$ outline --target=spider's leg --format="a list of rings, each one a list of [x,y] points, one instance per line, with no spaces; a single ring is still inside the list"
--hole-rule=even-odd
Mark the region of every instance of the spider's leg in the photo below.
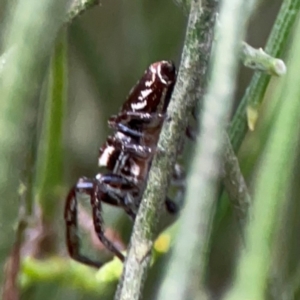
[[[107,249],[113,253],[122,261],[124,261],[124,256],[105,235],[104,230],[104,224],[102,216],[102,208],[101,204],[103,193],[105,196],[106,189],[102,182],[97,179],[91,179],[81,178],[76,185],[76,189],[89,195],[90,197],[90,201],[92,209],[93,220],[95,231],[99,239]],[[116,201],[112,201],[112,205],[118,205]],[[80,255],[81,262],[86,263],[86,257],[83,262]],[[78,261],[78,256],[74,258]],[[106,196],[107,202],[109,202],[107,198]]]
[[[192,141],[196,141],[197,135],[198,135],[198,131],[193,127],[190,125],[188,125],[185,132],[186,136]]]
[[[154,128],[161,127],[166,117],[166,114],[158,113],[132,112],[134,111],[122,111],[117,115],[113,116],[109,119],[108,124],[112,129],[114,129],[118,130],[122,132],[122,130],[130,130],[131,127],[132,129],[132,125],[136,125],[140,126],[144,129]],[[139,134],[141,134],[140,131]]]
[[[187,137],[192,141],[196,141],[197,135],[199,134],[199,130],[197,129],[198,128],[189,124],[187,127],[185,132],[186,136]],[[199,118],[198,107],[198,105],[197,105],[192,108],[191,114],[194,120],[198,122]]]
[[[105,196],[103,193],[103,198],[102,196],[101,201],[110,205],[111,205],[123,208],[125,212],[129,215],[129,217],[133,220],[135,219],[136,215],[131,208],[126,206],[122,201],[121,205],[120,202],[114,199],[114,198],[107,194]]]
[[[166,197],[165,201],[164,205],[165,203],[166,211],[167,209],[168,213],[173,214],[177,214],[179,211],[180,210],[178,204],[170,198],[168,197]]]
[[[182,205],[184,195],[185,191],[186,182],[185,181],[186,178],[185,173],[182,168],[178,163],[176,163],[174,169],[172,178],[171,182],[171,186],[176,188],[177,190],[175,198],[176,198],[175,201],[168,197],[166,197],[165,204],[167,211],[171,214],[175,214],[179,212]]]
[[[144,133],[138,130],[130,128],[130,127],[121,123],[118,123],[113,121],[109,121],[109,126],[115,130],[120,132],[131,136],[135,138],[140,138],[144,137]]]
[[[68,252],[71,258],[75,260],[84,264],[98,268],[102,267],[102,263],[88,258],[80,253],[80,240],[78,235],[77,208],[77,203],[76,192],[78,189],[76,184],[69,192],[67,197],[65,206],[64,217],[66,225],[66,241]],[[93,185],[88,188],[92,189]]]
[[[136,185],[129,181],[125,178],[119,175],[115,174],[98,174],[94,183],[95,187],[90,195],[91,199],[91,203],[93,215],[93,219],[95,231],[99,239],[105,246],[109,250],[113,253],[122,261],[124,261],[124,256],[104,234],[103,222],[101,206],[101,201],[116,205],[123,207],[127,214],[134,220],[136,213],[138,204],[135,198],[139,196],[139,189]]]
[[[105,247],[117,256],[122,261],[124,261],[124,256],[104,234],[104,225],[102,215],[101,216],[102,211],[101,202],[105,198],[105,202],[117,206],[123,206],[122,202],[114,198],[109,195],[110,189],[109,179],[113,182],[113,179],[108,175],[104,175],[102,180],[96,179],[80,178],[75,186],[70,191],[67,198],[65,209],[66,234],[67,246],[69,254],[73,259],[85,264],[98,268],[102,266],[104,263],[92,260],[80,253],[80,240],[78,236],[77,209],[77,203],[76,192],[84,193],[90,196],[91,206],[92,206],[93,220],[96,234]],[[118,176],[118,183],[124,185],[124,182],[120,182],[121,178]]]
[[[125,134],[138,139],[142,138],[146,138],[151,139],[152,134],[160,130],[164,121],[166,117],[166,114],[156,113],[145,113],[129,111],[123,111],[117,115],[110,118],[108,122],[109,127],[115,130]]]
[[[138,199],[140,199],[140,188],[139,186],[120,175],[114,174],[107,174],[103,175],[98,173],[97,178],[103,187],[99,194],[99,198],[104,202],[109,204],[116,205],[123,208],[125,212],[129,215],[134,222],[138,208],[139,203]]]
[[[143,145],[136,143],[125,143],[121,141],[121,140],[114,136],[109,136],[111,137],[108,137],[107,141],[104,147],[100,148],[100,155],[109,147],[114,147],[116,151],[117,150],[123,152],[132,154],[141,158],[147,159],[151,157],[154,153],[155,146],[154,148],[153,148]]]

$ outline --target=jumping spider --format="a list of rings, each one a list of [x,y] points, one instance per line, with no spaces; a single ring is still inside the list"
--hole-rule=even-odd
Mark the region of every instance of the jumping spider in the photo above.
[[[166,112],[176,79],[176,70],[174,64],[168,61],[160,61],[150,65],[142,77],[132,89],[129,94],[119,113],[109,119],[108,124],[115,132],[107,138],[106,142],[100,149],[98,165],[109,170],[105,173],[98,173],[95,178],[81,177],[69,192],[66,200],[64,216],[66,225],[66,241],[69,254],[72,258],[82,263],[98,268],[103,264],[80,254],[80,241],[77,233],[78,229],[77,218],[77,193],[84,193],[90,197],[94,227],[96,234],[105,247],[117,256],[123,262],[124,256],[105,235],[102,215],[101,202],[120,207],[134,220],[140,204],[147,180],[149,171],[157,145],[162,126],[166,116]],[[171,213],[176,213],[178,209],[175,203],[168,197],[165,201],[166,209]],[[174,178],[180,177],[181,172],[175,167]]]

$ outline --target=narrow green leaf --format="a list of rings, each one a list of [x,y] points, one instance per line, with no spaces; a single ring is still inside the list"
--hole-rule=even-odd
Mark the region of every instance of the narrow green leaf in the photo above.
[[[37,199],[41,205],[44,217],[51,219],[54,215],[59,193],[59,188],[62,183],[63,175],[63,134],[64,114],[67,97],[66,91],[67,85],[66,71],[67,63],[66,46],[66,33],[65,30],[57,41],[51,62],[47,100],[45,105],[45,109],[43,123],[43,128],[39,148],[39,152],[37,172]]]
[[[275,122],[271,136],[267,144],[262,162],[256,182],[256,189],[253,208],[253,219],[251,219],[247,229],[246,240],[246,249],[242,254],[237,271],[237,277],[234,285],[226,300],[245,299],[249,299],[258,300],[265,299],[266,288],[269,274],[268,272],[272,262],[272,243],[276,227],[276,222],[279,218],[287,193],[292,173],[296,151],[297,141],[297,137],[299,137],[300,93],[300,75],[299,71],[300,59],[299,55],[300,51],[300,22],[294,34],[292,49],[288,65],[289,72],[278,88],[275,92],[276,97],[280,97],[281,101],[281,108]]]

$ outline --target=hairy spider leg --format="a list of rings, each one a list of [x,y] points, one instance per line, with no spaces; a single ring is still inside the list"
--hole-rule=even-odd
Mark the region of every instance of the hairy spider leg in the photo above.
[[[129,128],[130,122],[135,121],[142,125],[143,129],[147,129],[156,128],[162,124],[166,118],[166,114],[154,113],[146,113],[127,111],[129,112],[121,112],[117,115],[113,116],[109,119],[108,123],[111,128],[116,129],[121,132],[132,136],[138,138],[145,137],[145,133]],[[177,163],[174,168],[174,171],[171,182],[171,185],[179,189],[176,198],[183,198],[185,191],[185,174],[182,167]],[[123,144],[122,146],[124,150],[141,157],[145,157],[153,151],[150,147],[132,144]],[[178,204],[168,197],[166,197],[165,206],[168,212],[172,214],[178,213],[179,209]],[[196,134],[194,130],[189,126],[186,129],[186,135],[192,140],[196,140]]]
[[[104,234],[104,223],[101,214],[101,201],[105,202],[109,204],[122,207],[125,209],[126,213],[130,215],[133,220],[135,218],[135,214],[129,206],[125,204],[127,197],[128,196],[123,194],[130,192],[131,187],[129,183],[123,178],[114,174],[101,175],[101,178],[94,179],[90,179],[83,177],[79,179],[77,183],[70,191],[67,197],[65,209],[66,234],[67,246],[69,254],[73,259],[85,264],[98,268],[100,268],[103,263],[90,259],[80,253],[80,240],[78,236],[77,207],[77,192],[84,193],[89,195],[92,208],[93,219],[95,231],[99,239],[105,246],[109,250],[117,256],[122,261],[124,261],[124,256]],[[122,186],[122,195],[119,195],[120,193],[117,187]]]
[[[161,126],[166,117],[166,114],[162,113],[154,113],[156,112],[151,113],[134,111],[123,111],[115,115],[110,117],[108,122],[109,126],[114,126],[111,128],[115,128],[114,125],[116,123],[121,123],[125,125],[127,125],[134,122],[139,122],[147,128],[156,128],[157,126]]]
[[[93,260],[85,256],[80,253],[80,240],[78,236],[77,209],[77,192],[88,194],[89,195],[92,208],[94,227],[99,240],[104,244],[106,248],[116,255],[121,261],[125,261],[123,255],[104,234],[104,224],[101,213],[101,201],[111,205],[122,207],[129,216],[134,220],[136,216],[136,210],[130,207],[130,193],[138,193],[138,188],[135,189],[133,184],[129,182],[121,176],[114,174],[109,174],[103,175],[99,174],[96,179],[90,179],[83,177],[79,179],[77,184],[71,189],[67,197],[65,209],[66,235],[68,252],[73,259],[90,266],[100,268],[103,264],[103,263]],[[185,174],[179,164],[175,164],[174,171],[171,185],[179,187],[179,193],[183,194]],[[178,213],[179,209],[177,203],[168,197],[166,197],[165,206],[168,212],[172,214]]]
[[[179,211],[180,210],[178,204],[174,202],[175,201],[168,197],[166,197],[165,202],[165,206],[167,211],[171,214],[177,214]]]
[[[139,188],[125,179],[121,176],[114,174],[108,174],[106,175],[101,175],[101,181],[108,185],[110,190],[109,192],[105,192],[101,191],[101,197],[98,197],[102,202],[123,208],[134,222],[136,215],[139,205],[137,207],[135,202],[131,199],[140,195],[140,199],[141,201],[141,196]],[[174,180],[171,184],[180,190],[181,196],[185,187],[185,175],[181,169],[179,176],[178,170],[179,166],[177,163],[176,166],[177,172],[173,172],[177,174],[173,176]],[[178,206],[173,200],[166,196],[165,204],[167,211],[172,214],[179,212]]]
[[[186,136],[192,141],[196,141],[196,140],[198,133],[196,129],[190,125],[188,125],[185,132]]]
[[[125,151],[124,152],[133,154],[141,158],[147,159],[151,157],[152,154],[153,156],[154,150],[154,149],[150,147],[139,144],[122,142],[116,135],[114,136],[109,136],[107,139],[107,144],[110,144],[121,151]]]
[[[82,263],[93,267],[100,268],[103,264],[103,263],[93,260],[85,256],[80,253],[80,240],[78,234],[78,227],[77,214],[78,216],[77,207],[77,200],[76,196],[77,186],[75,185],[69,192],[66,200],[64,216],[65,221],[66,225],[66,237],[67,249],[70,257],[77,261]]]
[[[107,147],[113,147],[116,151],[120,151],[124,152],[129,153],[137,157],[143,158],[147,158],[154,154],[152,149],[149,147],[140,145],[140,144],[128,143],[121,142],[116,136],[110,136],[107,140],[106,145],[100,149],[100,157]],[[142,195],[141,191],[144,189],[140,187],[142,187],[144,183],[143,181],[136,181],[134,178],[130,179],[126,177],[128,181],[136,185],[140,193],[136,193],[136,198],[135,202],[139,205]],[[174,173],[172,181],[172,185],[176,185],[179,186],[181,181],[180,176],[184,175],[183,171],[178,166],[174,169]],[[179,211],[176,208],[176,203],[172,202],[172,199],[166,198],[165,204],[167,211],[173,214]],[[103,197],[102,200],[103,201],[113,205],[122,206],[126,213],[134,220],[135,218],[135,214],[133,214],[132,210],[128,210],[125,200],[125,205],[119,205],[121,203],[113,204],[110,197],[108,202]],[[113,166],[106,162],[106,166],[105,167],[112,171],[114,167],[114,163]],[[115,175],[118,181],[120,175]],[[119,192],[119,190],[117,189],[114,191]],[[112,174],[110,178],[114,178]],[[176,183],[174,182],[176,179]]]
[[[134,200],[135,197],[140,197],[140,189],[135,183],[131,182],[122,176],[117,174],[112,173],[110,174],[98,174],[96,177],[97,181],[101,181],[106,187],[106,189],[101,189],[99,198],[102,202],[123,208],[126,213],[130,216],[133,221],[135,220],[136,214],[138,207]]]
[[[148,113],[140,112],[126,111],[122,111],[117,115],[110,118],[108,122],[109,127],[125,134],[128,134],[134,137],[139,138],[144,137],[145,132],[140,132],[146,129],[156,129],[161,127],[166,117],[166,114],[156,113]],[[138,124],[139,130],[133,129],[131,128]]]

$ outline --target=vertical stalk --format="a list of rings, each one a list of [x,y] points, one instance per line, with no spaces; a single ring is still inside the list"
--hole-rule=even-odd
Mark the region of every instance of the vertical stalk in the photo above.
[[[264,95],[270,80],[270,76],[262,72],[256,72],[253,76],[249,86],[246,91],[238,107],[230,126],[229,135],[235,152],[238,150],[248,130],[246,112],[247,106],[255,107],[256,111],[263,100]],[[281,57],[285,48],[286,47],[290,32],[291,32],[300,9],[300,0],[284,0],[282,4],[274,25],[273,26],[265,48],[266,53],[274,57]]]
[[[150,261],[151,250],[156,233],[156,224],[157,226],[160,211],[166,196],[167,188],[172,175],[177,153],[178,147],[182,140],[191,110],[195,105],[200,96],[205,83],[205,77],[210,53],[215,17],[217,9],[217,1],[207,1],[204,6],[200,0],[192,0],[186,35],[177,82],[172,97],[168,111],[170,120],[164,124],[159,143],[158,148],[163,149],[154,159],[150,173],[148,183],[134,226],[129,250],[124,267],[122,277],[119,284],[115,299],[128,299],[132,300],[140,298]]]
[[[188,180],[186,199],[187,203],[180,220],[180,226],[171,262],[159,294],[159,299],[170,299],[174,300],[189,299],[204,299],[201,283],[205,282],[205,273],[207,257],[208,243],[211,232],[211,223],[215,210],[217,195],[219,172],[221,164],[222,150],[225,140],[224,130],[232,107],[237,71],[237,67],[240,48],[240,42],[244,37],[247,21],[254,1],[230,0],[225,0],[221,2],[220,13],[220,26],[218,26],[218,39],[215,45],[211,71],[211,78],[207,93],[204,99],[204,105],[200,125],[200,136],[198,137],[195,155]]]
[[[6,34],[5,51],[13,50],[10,54],[2,74],[0,86],[1,101],[0,102],[0,182],[0,192],[1,196],[0,205],[1,235],[1,247],[0,254],[1,266],[4,259],[12,245],[14,232],[13,228],[16,220],[19,205],[17,192],[19,183],[20,168],[22,168],[23,160],[22,154],[29,136],[29,124],[31,120],[27,120],[32,108],[38,105],[37,102],[45,70],[56,35],[63,22],[66,8],[66,0],[60,1],[47,0],[41,1],[30,0],[17,2],[16,6],[11,19],[7,25],[8,30]]]
[[[253,213],[253,217],[248,225],[246,237],[247,249],[243,252],[238,266],[236,280],[229,294],[226,299],[231,300],[240,299],[247,295],[247,299],[254,299],[258,300],[265,299],[265,295],[270,267],[272,262],[272,247],[276,224],[283,207],[285,198],[288,193],[289,182],[291,178],[292,174],[296,151],[297,137],[299,137],[300,91],[299,81],[300,49],[300,24],[299,22],[294,35],[292,49],[289,58],[287,74],[274,94],[282,100],[280,109],[274,125],[272,133],[268,141],[262,162],[256,182],[256,189],[254,197]]]
[[[64,30],[56,42],[53,55],[51,60],[47,100],[45,104],[43,127],[39,148],[39,153],[37,171],[36,196],[37,200],[40,204],[44,218],[50,221],[55,217],[59,192],[59,187],[62,183],[63,177],[63,127],[65,116],[65,106],[67,97],[66,90],[67,89],[66,76],[67,55],[66,50],[67,43],[66,38],[66,30]]]

